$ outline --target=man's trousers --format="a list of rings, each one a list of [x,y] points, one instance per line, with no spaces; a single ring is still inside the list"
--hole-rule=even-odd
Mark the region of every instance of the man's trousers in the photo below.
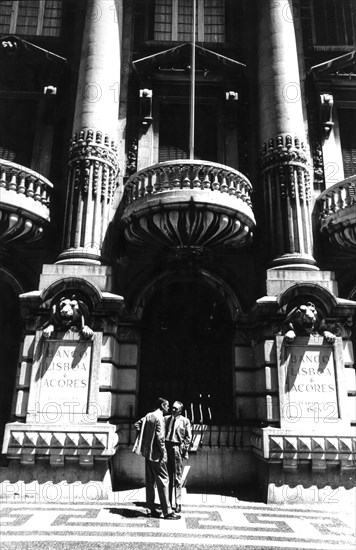
[[[154,502],[155,498],[155,484],[157,487],[158,493],[162,510],[164,516],[171,513],[172,511],[169,500],[169,480],[166,461],[156,462],[145,459],[146,490],[146,502],[147,506],[151,511],[155,510]]]
[[[181,505],[182,481],[182,475],[183,471],[181,450],[180,449],[180,445],[173,444],[167,441],[166,440],[167,460],[167,464],[169,479],[169,498],[172,505],[173,503],[172,499],[174,491],[174,495],[175,505]]]

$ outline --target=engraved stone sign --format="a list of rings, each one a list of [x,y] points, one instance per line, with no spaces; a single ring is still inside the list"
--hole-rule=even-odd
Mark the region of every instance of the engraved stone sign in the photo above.
[[[81,415],[87,412],[90,384],[90,377],[92,358],[92,342],[67,340],[47,340],[44,345],[39,375],[38,413],[42,416],[47,416],[47,421],[54,422],[57,416],[59,421],[63,421],[63,415]]]
[[[287,346],[283,346],[280,351],[280,368],[281,412],[281,422],[288,424],[303,421],[308,424],[322,422],[335,422],[340,417],[337,390],[337,385],[335,373],[335,363],[333,347],[325,345],[300,345],[294,343]]]

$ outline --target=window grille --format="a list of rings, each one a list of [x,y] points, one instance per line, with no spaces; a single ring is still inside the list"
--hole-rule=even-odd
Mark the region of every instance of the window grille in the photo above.
[[[182,42],[191,41],[192,35],[193,4],[192,0],[156,0],[154,12],[154,40],[161,41],[177,41]],[[196,38],[198,42],[208,42],[221,43],[225,41],[225,0],[197,0],[197,17]]]
[[[354,0],[313,0],[314,42],[316,46],[354,46],[356,36],[355,29],[355,22],[356,8]]]
[[[355,132],[356,122],[356,109],[339,109],[338,114],[340,130],[341,146],[344,169],[344,174],[345,178],[349,177],[356,174],[356,136]]]
[[[15,0],[11,1],[4,1],[0,2],[0,33],[5,34],[15,34],[25,36],[48,36],[55,37],[60,35],[61,28],[62,8],[62,1],[58,0]]]

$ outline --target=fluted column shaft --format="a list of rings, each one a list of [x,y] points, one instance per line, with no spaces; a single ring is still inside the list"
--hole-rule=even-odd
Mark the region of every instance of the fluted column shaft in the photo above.
[[[118,93],[120,81],[120,49],[119,26],[116,9],[116,2],[112,0],[88,0],[81,55],[72,139],[69,152],[68,186],[64,240],[64,249],[59,258],[59,263],[102,263],[102,245],[110,219],[110,208],[117,183],[118,169],[117,147],[118,101]]]
[[[259,66],[258,70],[259,90],[260,135],[262,155],[262,180],[264,188],[266,215],[269,233],[270,255],[273,266],[303,268],[313,268],[315,261],[313,257],[309,155],[305,143],[305,137],[297,50],[292,7],[292,0],[259,0]]]

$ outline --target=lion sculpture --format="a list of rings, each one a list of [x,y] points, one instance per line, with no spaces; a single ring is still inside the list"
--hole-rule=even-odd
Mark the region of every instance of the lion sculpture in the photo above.
[[[291,344],[297,336],[306,336],[317,333],[325,337],[326,341],[329,343],[334,343],[336,337],[333,333],[327,330],[324,321],[319,322],[317,310],[315,306],[312,302],[307,302],[307,303],[296,307],[288,314],[286,321],[288,330],[285,334],[286,341]]]
[[[90,317],[88,308],[85,303],[74,294],[71,297],[63,296],[53,305],[50,317],[48,321],[43,328],[43,336],[46,338],[50,338],[55,330],[67,330],[73,327],[79,331],[84,338],[90,339],[93,335],[92,329],[88,326]]]

